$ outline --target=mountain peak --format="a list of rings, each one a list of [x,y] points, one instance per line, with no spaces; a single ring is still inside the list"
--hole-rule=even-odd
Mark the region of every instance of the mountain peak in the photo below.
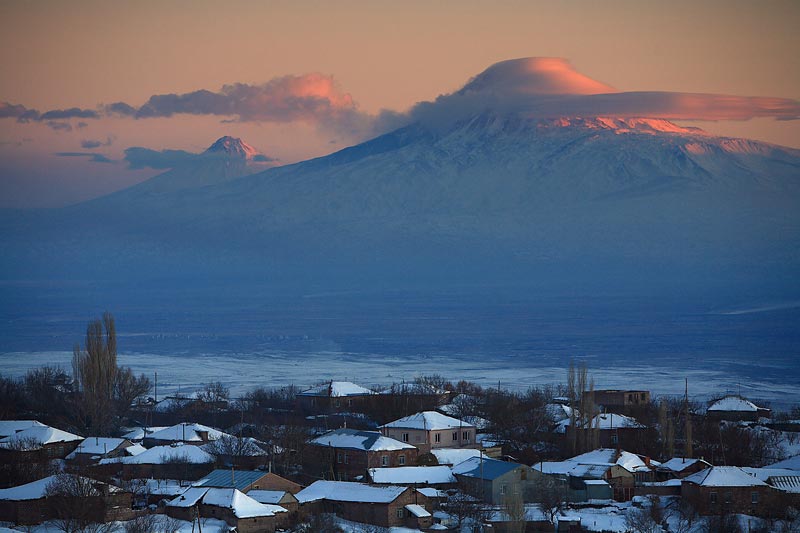
[[[204,153],[215,154],[223,153],[229,156],[249,160],[258,155],[258,151],[250,145],[243,141],[242,139],[230,136],[223,136],[213,143]]]

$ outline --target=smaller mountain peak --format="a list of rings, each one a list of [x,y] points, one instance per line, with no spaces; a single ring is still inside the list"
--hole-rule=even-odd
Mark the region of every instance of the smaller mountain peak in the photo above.
[[[252,159],[259,155],[258,151],[250,145],[243,141],[242,139],[230,136],[223,136],[213,143],[204,153],[215,154],[223,153],[231,157],[235,157],[248,160]]]

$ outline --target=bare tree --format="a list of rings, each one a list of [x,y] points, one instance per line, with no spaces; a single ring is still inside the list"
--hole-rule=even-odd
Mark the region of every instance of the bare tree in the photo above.
[[[544,476],[537,485],[533,495],[533,499],[548,521],[555,526],[556,520],[566,506],[566,501],[567,497],[565,484],[549,476]]]
[[[526,526],[526,511],[521,487],[519,483],[514,483],[507,487],[502,501],[503,511],[507,518],[507,526],[506,530],[510,533],[524,533]]]
[[[85,345],[83,352],[77,343],[73,350],[72,365],[76,384],[81,393],[83,409],[88,419],[88,427],[91,431],[101,434],[109,434],[117,415],[124,414],[136,397],[150,390],[150,381],[144,374],[137,378],[129,368],[119,368],[117,364],[117,346],[115,320],[107,311],[100,320],[91,321],[87,326]]]
[[[55,517],[54,522],[57,528],[66,533],[113,531],[112,527],[106,528],[102,527],[109,524],[103,524],[106,507],[106,503],[103,496],[103,483],[81,476],[64,473],[59,473],[53,478],[44,490],[51,511]]]

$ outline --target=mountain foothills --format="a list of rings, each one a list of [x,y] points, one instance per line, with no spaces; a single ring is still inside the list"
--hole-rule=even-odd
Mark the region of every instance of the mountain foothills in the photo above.
[[[561,68],[541,68],[529,63],[489,68],[452,97],[470,94],[467,107],[441,99],[409,115],[408,124],[384,135],[324,157],[254,172],[255,150],[238,139],[223,136],[203,154],[141,184],[111,195],[61,209],[6,213],[2,218],[3,277],[7,279],[116,279],[130,281],[155,278],[260,279],[280,284],[312,282],[321,286],[460,284],[581,285],[603,289],[633,285],[714,284],[729,288],[746,285],[796,290],[800,254],[800,151],[750,140],[718,137],[659,118],[549,113],[513,97],[518,93],[574,95],[613,89]]]

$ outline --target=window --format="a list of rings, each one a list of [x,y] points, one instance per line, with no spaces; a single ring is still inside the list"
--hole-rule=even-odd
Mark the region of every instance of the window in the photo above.
[[[398,458],[398,464],[402,466],[403,465],[405,465],[405,456],[403,455],[399,455]]]
[[[346,453],[344,456],[344,464],[349,464],[349,457]]]
[[[464,433],[463,431],[463,439],[465,442],[469,442],[470,440],[470,433],[469,431],[465,431]]]
[[[715,492],[711,492],[710,495],[710,504],[712,504],[713,505],[717,503],[717,493]]]
[[[755,505],[758,504],[759,495],[758,492],[751,492],[751,504]]]
[[[453,441],[457,441],[458,439],[458,432],[456,431],[452,433],[452,439]]]
[[[396,514],[398,518],[403,518],[404,516],[404,510],[403,508],[399,508],[396,510]]]
[[[618,436],[617,434],[613,434],[611,437],[611,441],[613,444],[617,444],[618,442]]]
[[[646,395],[647,394],[643,393],[642,392],[640,396],[642,401],[643,401],[646,399]]]
[[[628,396],[628,400],[631,402],[633,402],[634,397],[633,394],[629,394]]]
[[[353,405],[353,401],[352,399],[348,399],[347,402],[348,407],[352,406]]]
[[[732,492],[728,491],[727,490],[724,495],[725,500],[723,501],[727,504],[730,504],[732,501]]]
[[[343,461],[343,455],[342,453],[338,453],[337,456],[337,463],[342,463]]]
[[[434,436],[434,440],[436,443],[440,443],[441,441],[441,435],[440,433],[436,433]]]
[[[338,400],[335,400],[335,407],[340,407],[340,400],[336,399]]]
[[[507,486],[506,484],[502,484],[500,488],[500,493],[501,495],[505,495],[507,491]]]
[[[407,433],[402,433],[402,441],[404,442],[408,442],[409,440],[409,433],[405,432]]]
[[[385,467],[389,465],[389,457],[385,455],[381,457],[381,465]]]

